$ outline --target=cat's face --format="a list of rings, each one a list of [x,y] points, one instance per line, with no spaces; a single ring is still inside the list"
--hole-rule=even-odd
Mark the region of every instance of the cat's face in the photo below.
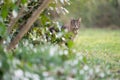
[[[81,19],[80,17],[79,19],[75,19],[71,20],[71,28],[74,34],[77,34],[80,27]]]

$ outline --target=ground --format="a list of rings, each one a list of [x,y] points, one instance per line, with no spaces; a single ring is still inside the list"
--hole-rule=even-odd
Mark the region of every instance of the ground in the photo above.
[[[120,67],[120,30],[103,29],[81,29],[74,42],[74,48],[81,53],[87,56],[90,60],[91,61],[90,64],[100,64],[105,65],[109,64],[111,68],[111,69],[114,73],[114,71],[119,71],[120,69],[119,65]]]

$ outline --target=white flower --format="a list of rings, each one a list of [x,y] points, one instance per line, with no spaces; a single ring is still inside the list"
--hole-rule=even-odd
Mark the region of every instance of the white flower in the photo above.
[[[60,13],[60,9],[59,8],[55,8],[56,12],[59,14]]]
[[[37,49],[35,48],[33,48],[34,53],[37,53]]]
[[[23,77],[21,80],[29,80],[27,77]]]
[[[79,72],[80,74],[84,74],[84,70],[80,70]]]
[[[25,72],[25,76],[29,78],[33,75],[29,72]]]
[[[79,56],[79,60],[83,60],[83,56],[81,56],[83,55]]]
[[[3,43],[4,44],[8,43],[4,40]]]
[[[90,75],[93,75],[93,69],[90,69],[89,72]]]
[[[105,75],[102,71],[99,75],[102,79]]]
[[[65,3],[66,1],[68,5],[70,5],[70,1],[69,3],[70,0],[65,0]]]
[[[65,80],[75,80],[75,79],[71,77],[67,77],[67,79]]]
[[[30,44],[29,46],[32,50],[33,48],[33,44]]]
[[[50,50],[50,54],[49,52],[50,56],[53,56],[55,53],[57,49],[56,47],[51,47]]]
[[[25,72],[25,77],[30,78],[33,80],[40,80],[40,78],[38,74],[31,73],[29,72]]]
[[[63,34],[61,32],[57,34],[56,37],[58,38],[62,37]]]
[[[49,73],[47,72],[43,72],[42,76],[43,75],[45,77],[49,76]]]
[[[19,13],[15,10],[13,10],[12,13],[14,18],[16,18],[18,14]]]
[[[17,2],[15,1],[17,0],[12,0],[13,3]]]
[[[65,8],[62,9],[67,13],[69,13],[69,11]]]
[[[64,0],[60,0],[61,3],[64,4]]]
[[[57,2],[59,1],[55,0],[55,3],[59,3]]]
[[[90,69],[89,68],[86,64],[83,69],[86,70]]]
[[[24,76],[23,71],[20,69],[17,70],[16,69],[14,73],[15,77],[20,78]]]
[[[54,77],[48,77],[43,80],[55,80]]]
[[[33,74],[32,77],[33,80],[40,80],[40,79],[39,75],[35,74]]]
[[[63,55],[64,54],[62,50],[60,50],[59,53],[59,55]]]
[[[68,50],[64,50],[64,54],[67,55],[68,55]]]
[[[54,10],[53,7],[49,7],[50,10]]]
[[[62,39],[64,42],[66,40],[63,36]]]
[[[75,74],[77,73],[77,70],[76,69],[72,69],[72,73]]]
[[[73,66],[78,64],[78,60],[76,59],[71,63]]]
[[[25,46],[29,46],[27,45],[29,44],[27,40],[23,43]]]
[[[95,70],[96,73],[99,73],[100,72],[100,68],[98,67],[96,67]]]

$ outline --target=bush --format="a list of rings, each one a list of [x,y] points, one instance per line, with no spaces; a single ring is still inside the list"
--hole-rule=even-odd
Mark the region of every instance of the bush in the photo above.
[[[77,51],[63,47],[61,49],[61,47],[57,45],[53,45],[49,43],[44,44],[35,46],[27,41],[28,40],[24,40],[21,44],[21,45],[17,47],[14,51],[8,52],[7,52],[1,48],[0,53],[1,53],[0,56],[0,80],[57,80],[79,80],[89,80],[93,79],[102,80],[112,79],[113,80],[115,78],[115,74],[112,74],[108,66],[92,65],[89,64],[89,60],[84,56],[80,53],[77,53]]]

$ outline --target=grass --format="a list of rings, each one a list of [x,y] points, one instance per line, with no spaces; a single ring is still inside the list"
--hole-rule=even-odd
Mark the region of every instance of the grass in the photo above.
[[[103,29],[102,29],[81,29],[78,35],[75,40],[74,47],[76,49],[80,52],[87,56],[91,61],[91,65],[93,63],[97,64],[99,63],[104,65],[110,63],[108,64],[112,64],[111,65],[112,70],[120,70],[120,30]]]
[[[3,75],[5,79],[5,80],[14,79],[21,79],[21,80],[25,79],[38,80],[38,79],[45,80],[51,79],[60,80],[68,80],[72,79],[77,80],[119,80],[120,78],[120,74],[119,76],[118,70],[120,70],[120,52],[120,45],[119,30],[98,29],[97,29],[81,29],[80,33],[79,33],[77,38],[76,36],[74,48],[78,49],[77,50],[69,49],[66,47],[61,47],[57,45],[53,45],[48,43],[33,46],[28,40],[23,41],[15,50],[10,52],[6,53],[2,50],[4,49],[0,47],[0,53],[1,51],[0,58],[0,64],[3,66],[0,66],[0,74],[3,74],[0,78],[0,80]],[[73,54],[69,55],[68,53],[72,50],[74,51],[73,53],[77,52],[79,51],[82,55],[83,53],[86,57],[77,54]],[[108,70],[112,70],[112,74],[110,71]],[[21,74],[20,76],[17,74]]]

